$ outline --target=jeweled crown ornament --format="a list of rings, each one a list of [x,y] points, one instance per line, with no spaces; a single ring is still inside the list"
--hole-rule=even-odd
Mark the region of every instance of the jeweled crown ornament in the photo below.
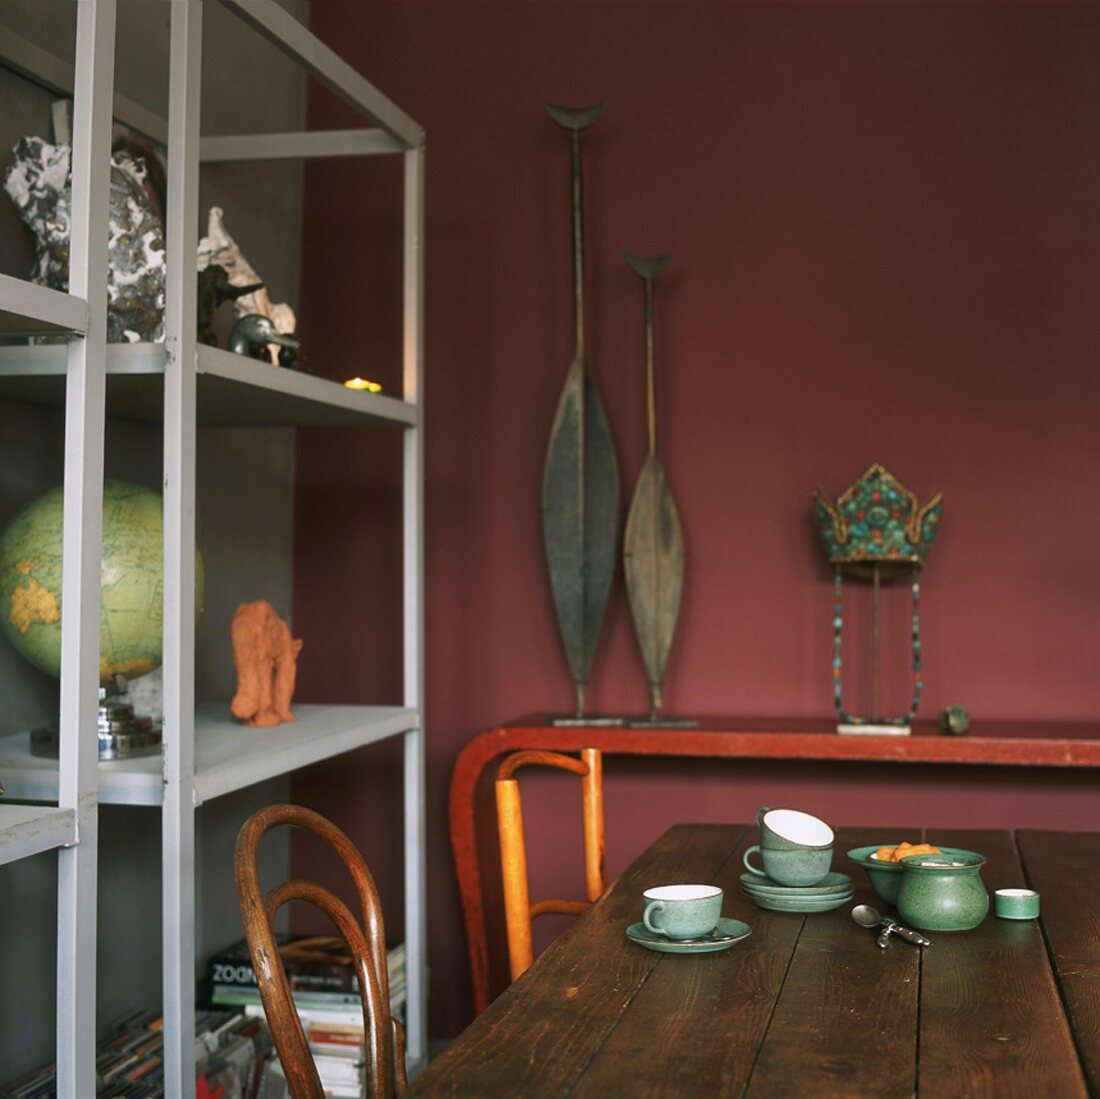
[[[840,722],[838,732],[907,732],[918,708],[923,683],[919,621],[920,573],[938,529],[942,512],[942,495],[938,492],[922,505],[917,496],[880,464],[875,463],[832,503],[819,488],[815,493],[819,528],[828,558],[835,568],[834,644],[833,665],[834,703]],[[882,717],[879,712],[879,601],[881,581],[895,579],[908,573],[912,578],[912,657],[913,689],[910,708],[904,716]],[[872,580],[874,587],[872,608],[872,717],[854,716],[844,709],[842,698],[842,584],[844,574]]]
[[[919,504],[917,496],[881,465],[876,462],[832,503],[819,488],[815,493],[820,530],[830,563],[867,576],[874,564],[893,567],[895,575],[906,570],[908,565],[923,566],[939,525],[942,509],[942,494],[937,493],[923,505]]]

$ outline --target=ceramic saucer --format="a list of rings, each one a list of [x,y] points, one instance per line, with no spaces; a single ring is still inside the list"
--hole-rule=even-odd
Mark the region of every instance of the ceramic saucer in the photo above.
[[[793,897],[783,898],[761,894],[747,894],[757,907],[769,910],[802,913],[809,913],[830,911],[852,900],[854,893],[852,889],[840,894],[822,897],[804,898]]]
[[[820,882],[812,886],[786,886],[758,874],[744,873],[739,877],[745,891],[752,894],[788,897],[814,897],[833,896],[843,892],[850,892],[852,888],[852,880],[849,875],[839,872],[831,872]]]
[[[679,942],[651,932],[640,922],[626,927],[626,935],[632,941],[648,949],[661,952],[686,954],[709,953],[728,949],[751,934],[751,928],[744,922],[729,918],[719,918],[718,931],[720,935],[731,935],[736,937],[728,941],[693,943]]]

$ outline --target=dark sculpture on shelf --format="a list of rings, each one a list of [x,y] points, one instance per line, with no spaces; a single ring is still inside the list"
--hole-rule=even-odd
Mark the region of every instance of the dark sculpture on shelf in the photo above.
[[[213,327],[213,319],[218,308],[227,301],[234,301],[243,296],[263,288],[264,284],[260,282],[242,286],[235,286],[230,283],[228,273],[225,268],[217,264],[211,264],[198,272],[197,309],[198,340],[208,346],[216,346],[216,339]]]
[[[274,344],[293,353],[299,349],[299,342],[295,336],[278,332],[269,318],[259,314],[246,314],[236,321],[229,335],[228,348],[231,352],[248,356],[270,363],[268,346]],[[293,361],[285,362],[281,351],[278,366],[293,366]]]

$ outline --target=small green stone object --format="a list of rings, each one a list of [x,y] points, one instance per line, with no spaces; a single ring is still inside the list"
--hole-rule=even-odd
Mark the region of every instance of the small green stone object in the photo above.
[[[940,726],[943,732],[954,735],[965,735],[970,730],[970,718],[964,707],[955,703],[946,707],[941,714],[940,721]]]

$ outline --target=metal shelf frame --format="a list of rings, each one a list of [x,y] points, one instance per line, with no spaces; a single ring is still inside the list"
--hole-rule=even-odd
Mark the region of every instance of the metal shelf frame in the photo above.
[[[66,346],[0,348],[0,398],[65,404],[62,654],[59,762],[36,761],[18,742],[0,745],[9,797],[50,802],[46,806],[0,804],[0,864],[56,848],[59,852],[57,1034],[58,1095],[81,1098],[95,1093],[96,918],[98,803],[159,805],[162,816],[162,932],[166,1090],[170,1099],[193,1095],[195,990],[195,809],[205,800],[386,737],[401,736],[404,746],[405,933],[408,969],[407,1045],[411,1075],[427,1061],[427,1018],[424,799],[423,329],[424,135],[420,126],[271,0],[221,0],[228,8],[366,118],[364,130],[199,136],[202,0],[171,0],[168,119],[113,93],[116,0],[79,0],[74,66],[0,27],[0,62],[44,86],[74,96],[70,291],[64,294],[0,275],[0,337],[62,333]],[[403,705],[399,707],[301,706],[288,735],[265,729],[263,745],[220,715],[196,715],[193,598],[195,523],[196,427],[208,425],[391,425],[403,431]],[[401,399],[346,391],[337,384],[269,368],[196,344],[194,250],[198,235],[199,162],[381,154],[403,158],[403,391]],[[164,424],[164,759],[97,765],[95,741],[99,600],[103,459],[107,411]],[[107,208],[112,117],[168,144],[165,344],[106,348]]]

